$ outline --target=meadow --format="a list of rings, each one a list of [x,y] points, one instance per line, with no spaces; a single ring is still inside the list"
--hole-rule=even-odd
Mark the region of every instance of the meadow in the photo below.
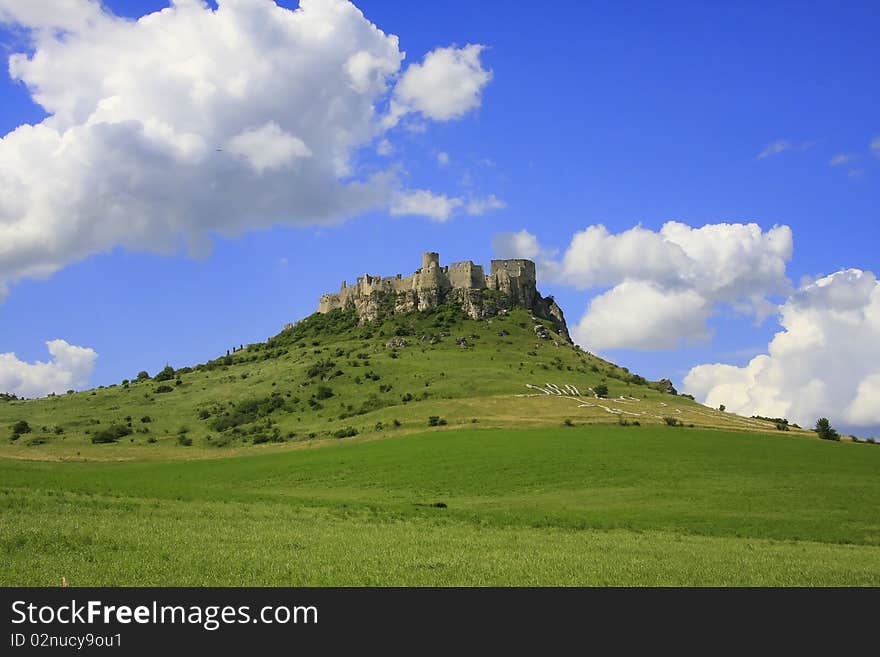
[[[762,434],[667,426],[586,425],[531,429],[444,428],[380,440],[341,440],[324,446],[210,459],[62,463],[0,458],[0,585],[58,585],[64,577],[70,585],[466,585],[880,585],[880,510],[872,502],[880,492],[880,450],[870,445],[820,441],[782,433]]]

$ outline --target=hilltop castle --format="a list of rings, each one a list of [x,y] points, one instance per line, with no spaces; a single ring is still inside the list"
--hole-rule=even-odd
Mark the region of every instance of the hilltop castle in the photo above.
[[[535,316],[552,321],[555,330],[570,342],[569,336],[562,311],[551,297],[541,297],[536,288],[536,270],[534,262],[526,259],[492,260],[490,273],[485,275],[483,267],[470,261],[459,262],[440,267],[439,253],[427,252],[422,256],[422,266],[409,276],[382,277],[367,275],[358,277],[354,285],[349,286],[343,281],[339,292],[325,294],[320,297],[318,312],[325,313],[335,309],[355,309],[361,321],[371,321],[378,317],[383,307],[396,313],[428,309],[450,301],[458,302],[469,317],[476,319],[492,317],[500,311],[518,305],[530,310]]]

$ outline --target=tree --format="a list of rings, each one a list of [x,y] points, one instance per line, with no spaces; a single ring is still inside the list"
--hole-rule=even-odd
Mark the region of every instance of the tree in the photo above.
[[[726,410],[726,406],[723,404],[722,403],[719,407],[719,411],[722,412],[723,412]]]
[[[820,439],[827,440],[839,441],[840,437],[839,433],[831,427],[830,421],[826,418],[818,418],[814,431],[816,431]]]
[[[12,425],[12,435],[11,439],[14,441],[18,439],[21,435],[26,433],[30,433],[32,430],[28,422],[24,420],[21,420]]]
[[[608,394],[608,389],[607,385],[603,384],[598,384],[593,389],[596,397],[602,398],[606,398]]]
[[[150,378],[150,377],[147,371],[140,371],[137,375],[136,380],[138,381],[142,381]]]
[[[166,365],[154,378],[155,381],[164,381],[169,380],[173,378],[175,374],[175,370],[170,365]]]

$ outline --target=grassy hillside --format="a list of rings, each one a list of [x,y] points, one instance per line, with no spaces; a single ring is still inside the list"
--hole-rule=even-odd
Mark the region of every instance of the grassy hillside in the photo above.
[[[33,459],[125,459],[206,457],[311,446],[341,439],[358,441],[421,431],[432,423],[440,429],[470,426],[506,428],[637,422],[644,427],[674,422],[701,427],[777,432],[774,424],[711,410],[684,397],[661,392],[658,386],[564,342],[546,321],[534,320],[523,308],[486,321],[467,320],[454,305],[447,305],[429,311],[390,316],[384,321],[358,327],[353,311],[314,315],[264,343],[250,345],[206,364],[169,370],[139,381],[136,376],[115,386],[35,400],[0,401],[0,456]],[[550,339],[540,339],[534,328],[546,324]],[[607,387],[607,399],[595,396],[601,385]]]
[[[880,585],[880,510],[872,502],[880,492],[880,450],[870,446],[809,440],[794,436],[652,426],[587,425],[523,430],[465,429],[414,434],[377,441],[336,441],[325,448],[246,455],[227,459],[63,463],[0,459],[0,584],[52,585],[66,578],[72,585],[479,585],[483,584],[592,585]]]

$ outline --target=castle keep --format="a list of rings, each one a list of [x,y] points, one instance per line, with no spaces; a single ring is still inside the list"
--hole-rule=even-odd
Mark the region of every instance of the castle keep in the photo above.
[[[361,321],[371,321],[379,316],[381,308],[392,308],[395,313],[429,309],[450,301],[458,302],[469,317],[476,319],[492,317],[502,310],[518,305],[529,309],[538,317],[552,321],[557,332],[570,341],[562,311],[551,297],[544,298],[537,292],[535,262],[526,259],[492,260],[490,274],[485,274],[483,266],[467,261],[441,266],[438,252],[426,252],[422,258],[422,266],[409,276],[378,277],[366,274],[357,278],[356,283],[350,286],[343,280],[339,293],[327,293],[320,297],[318,312],[325,313],[335,309],[355,309]]]

